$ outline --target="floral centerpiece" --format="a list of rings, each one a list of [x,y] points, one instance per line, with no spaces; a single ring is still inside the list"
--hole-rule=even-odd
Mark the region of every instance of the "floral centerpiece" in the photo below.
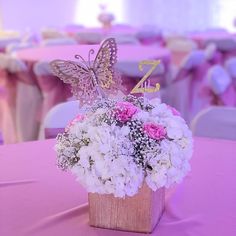
[[[73,94],[80,100],[80,104],[84,105],[85,112],[77,116],[66,128],[64,133],[58,135],[56,144],[57,164],[63,170],[70,170],[89,193],[89,215],[90,225],[98,227],[140,232],[152,232],[161,217],[164,207],[164,189],[175,183],[179,183],[190,169],[189,162],[192,152],[192,135],[186,123],[175,109],[163,103],[159,99],[149,100],[142,97],[137,97],[130,95],[111,100],[108,95],[115,95],[121,88],[121,81],[114,68],[117,58],[117,48],[115,39],[111,38],[102,42],[94,61],[90,61],[90,57],[94,53],[93,49],[89,51],[88,64],[81,56],[76,55],[77,62],[72,61],[56,60],[51,63],[54,74],[65,82],[71,85]],[[151,65],[152,69],[139,82],[131,92],[153,92],[159,88],[158,84],[153,88],[147,88],[148,81],[145,81],[158,64],[158,61],[142,61],[141,65]]]
[[[73,120],[66,129],[65,133],[58,135],[56,147],[58,166],[63,170],[70,170],[77,178],[82,185],[86,188],[88,192],[103,194],[114,194],[115,197],[120,197],[133,196],[138,193],[144,182],[154,191],[162,187],[168,187],[174,183],[179,183],[190,169],[189,162],[192,152],[192,137],[189,129],[185,122],[174,108],[162,103],[157,98],[153,101],[148,101],[141,97],[128,96],[120,100],[102,100],[95,103],[89,107],[84,115],[80,115]]]

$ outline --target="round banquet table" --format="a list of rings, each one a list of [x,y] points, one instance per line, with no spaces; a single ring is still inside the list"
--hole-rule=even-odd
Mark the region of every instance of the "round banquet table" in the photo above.
[[[236,35],[228,32],[219,32],[205,31],[207,32],[203,32],[193,33],[188,36],[198,44],[199,48],[203,48],[205,47],[207,42],[213,40],[213,41],[222,40],[232,39],[236,40]]]
[[[110,28],[95,27],[87,28],[75,28],[67,29],[66,32],[70,35],[75,35],[81,33],[96,33],[100,34],[104,36],[115,34],[116,35],[131,35],[135,36],[139,31],[141,29],[129,26],[113,26]]]
[[[30,142],[14,145],[0,146],[0,236],[47,236],[52,235],[63,236],[67,235],[74,236],[82,235],[93,236],[140,236],[145,234],[116,231],[89,227],[87,193],[80,185],[71,174],[57,169],[55,162],[56,155],[53,149],[56,140]],[[181,184],[167,190],[165,202],[165,210],[159,224],[151,235],[166,236],[220,236],[224,235],[231,236],[236,236],[236,186],[234,182],[236,170],[236,141],[231,141],[202,138],[195,138],[195,150],[191,162],[192,170]]]
[[[17,94],[21,101],[22,101],[18,107],[19,112],[17,113],[20,118],[16,120],[22,120],[23,122],[18,122],[19,126],[18,130],[22,130],[22,137],[24,132],[29,129],[26,121],[25,123],[26,110],[32,114],[32,110],[38,110],[37,114],[32,118],[34,123],[33,128],[37,131],[38,123],[42,124],[45,116],[50,109],[57,104],[66,100],[67,98],[72,96],[66,85],[56,77],[52,76],[50,71],[46,74],[42,76],[36,73],[33,69],[37,62],[49,62],[56,59],[72,60],[76,61],[74,56],[77,54],[81,55],[86,60],[88,60],[88,54],[90,49],[94,49],[96,55],[100,45],[61,45],[59,46],[37,47],[20,50],[16,52],[16,56],[24,62],[28,68],[27,72],[29,76],[24,76],[27,84],[22,92]],[[156,46],[128,45],[118,45],[118,62],[115,66],[121,65],[121,67],[117,68],[121,73],[122,84],[124,88],[124,93],[128,94],[145,74],[149,66],[144,67],[144,71],[140,72],[138,68],[138,64],[141,60],[154,59],[160,59],[163,63],[165,72],[168,71],[170,59],[170,50]],[[36,88],[39,94],[39,99],[30,92],[31,96],[30,100],[34,100],[37,107],[28,106],[29,98],[24,94],[28,91],[33,89],[31,88]],[[36,137],[37,133],[30,130],[30,137]],[[165,82],[167,73],[164,73],[160,80]],[[127,71],[120,71],[124,68],[129,70]],[[95,55],[91,55],[91,59],[93,59]],[[128,74],[131,70],[132,75]],[[30,140],[28,139],[21,138],[24,140]]]
[[[138,65],[140,61],[144,60],[153,59],[158,60],[160,59],[164,67],[164,72],[162,80],[163,85],[166,81],[170,63],[171,55],[170,51],[166,48],[155,46],[131,45],[118,45],[118,63],[116,64],[118,71],[122,67],[125,71],[120,71],[122,75],[123,84],[127,89],[128,91],[135,86],[139,80],[147,71],[149,67],[145,67],[143,72],[139,72]],[[25,61],[28,66],[30,73],[33,74],[32,68],[36,62],[41,61],[45,61],[49,62],[56,59],[71,60],[76,61],[75,56],[77,54],[81,55],[85,60],[88,60],[88,54],[90,49],[94,49],[96,55],[100,45],[68,45],[64,46],[61,45],[59,46],[41,47],[24,49],[17,51],[16,56],[21,60]],[[119,67],[118,68],[118,64],[123,66]],[[94,59],[92,54],[92,59]],[[129,75],[132,74],[132,76]]]
[[[19,44],[20,42],[20,38],[18,37],[1,37],[1,34],[0,37],[0,52],[4,52],[2,53],[6,52],[7,47],[12,44]]]
[[[8,45],[11,44],[20,43],[21,40],[19,32],[13,31],[8,31],[0,30],[0,52],[5,52]]]
[[[59,45],[61,46],[39,47],[35,48],[31,48],[20,50],[16,53],[17,57],[25,61],[30,62],[36,62],[42,60],[46,61],[50,61],[55,59],[74,60],[74,56],[77,54],[81,55],[86,61],[88,58],[88,53],[90,49],[94,49],[96,53],[99,49],[99,45],[71,45],[65,46]],[[168,49],[156,46],[131,45],[118,45],[118,62],[129,61],[138,62],[142,60],[149,59],[161,59],[164,63],[169,62],[170,58],[170,52]]]
[[[166,48],[155,46],[133,45],[118,45],[118,61],[116,65],[117,70],[121,72],[123,84],[127,91],[130,91],[145,74],[149,68],[147,65],[141,73],[138,68],[138,65],[140,61],[149,59],[158,60],[160,59],[163,65],[164,71],[163,75],[159,78],[159,82],[163,85],[165,84],[167,80],[171,57],[171,52]],[[93,59],[96,54],[100,46],[98,45],[68,45],[64,46],[61,45],[59,46],[41,47],[24,49],[20,50],[16,53],[16,56],[27,64],[31,75],[34,74],[32,69],[35,63],[39,61],[44,61],[49,62],[56,59],[71,60],[76,61],[75,56],[77,54],[81,55],[85,60],[88,60],[88,54],[90,49],[94,49],[95,55],[92,55],[91,59]]]

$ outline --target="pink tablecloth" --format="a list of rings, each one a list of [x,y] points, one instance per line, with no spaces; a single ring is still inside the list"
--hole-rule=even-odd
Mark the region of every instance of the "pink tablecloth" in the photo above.
[[[80,54],[86,61],[88,58],[88,53],[90,49],[94,49],[97,53],[99,46],[97,45],[71,45],[69,46],[62,46],[42,47],[26,49],[17,52],[17,56],[21,59],[25,61],[30,64],[33,64],[38,61],[51,61],[55,59],[73,60],[77,60],[74,58],[75,54]],[[127,45],[118,45],[118,61],[121,63],[127,63],[128,67],[130,62],[137,64],[137,72],[138,70],[138,65],[140,61],[150,59],[160,59],[165,67],[165,71],[167,72],[169,67],[170,59],[170,52],[168,49],[156,46]],[[129,77],[122,78],[124,86],[127,87],[128,94],[136,84],[140,77],[135,78]]]
[[[89,227],[88,218],[87,193],[75,180],[71,173],[64,173],[57,169],[55,163],[54,140],[47,140],[0,147],[0,236],[20,236],[24,235],[39,236],[63,236],[67,235],[74,236],[96,236],[122,236],[147,235],[101,229]],[[195,150],[192,162],[192,171],[185,179],[183,183],[167,191],[165,211],[158,226],[152,235],[165,236],[236,236],[236,187],[235,183],[236,163],[236,142],[232,141],[195,138]]]
[[[17,52],[17,56],[21,59],[25,61],[29,61],[34,62],[42,60],[49,61],[56,59],[75,60],[74,55],[77,54],[81,55],[87,61],[89,49],[94,49],[97,53],[99,46],[97,45],[69,45],[67,46],[59,46],[43,47],[24,49]],[[140,60],[151,59],[159,59],[166,60],[170,59],[170,52],[168,49],[155,46],[128,45],[118,45],[118,61],[122,62],[123,61],[130,61],[139,62]]]

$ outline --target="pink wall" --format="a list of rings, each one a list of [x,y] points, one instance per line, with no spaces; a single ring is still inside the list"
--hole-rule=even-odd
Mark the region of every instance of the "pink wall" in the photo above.
[[[28,28],[35,30],[48,26],[56,27],[60,27],[73,22],[75,14],[77,0],[1,0],[0,4],[2,16],[3,28],[8,29],[24,30]]]

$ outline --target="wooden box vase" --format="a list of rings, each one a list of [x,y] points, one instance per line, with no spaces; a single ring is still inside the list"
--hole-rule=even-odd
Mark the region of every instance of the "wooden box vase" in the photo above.
[[[138,232],[149,233],[153,231],[155,227],[158,223],[162,215],[164,208],[165,189],[163,187],[155,192],[153,192],[145,183],[137,194],[132,197],[118,198],[115,197],[111,194],[105,194],[89,193],[88,200],[89,198],[89,217],[90,225],[96,227],[118,230]]]

